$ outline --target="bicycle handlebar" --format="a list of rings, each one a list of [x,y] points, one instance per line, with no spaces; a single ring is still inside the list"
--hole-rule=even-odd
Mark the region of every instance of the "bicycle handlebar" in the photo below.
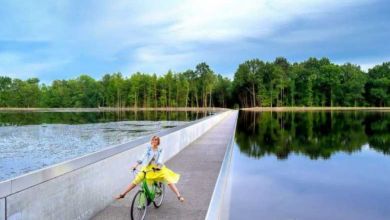
[[[147,170],[140,170],[136,168],[132,169],[132,171],[133,173],[142,171],[143,172],[146,174],[148,172],[154,171],[153,172],[159,171],[162,169],[160,168],[156,168],[152,167],[154,168]]]

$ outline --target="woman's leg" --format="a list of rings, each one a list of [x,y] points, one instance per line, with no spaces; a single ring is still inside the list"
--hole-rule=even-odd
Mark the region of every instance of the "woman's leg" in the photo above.
[[[116,199],[120,199],[125,197],[123,196],[127,196],[125,195],[130,192],[132,189],[136,187],[136,184],[132,183],[131,183],[127,188],[124,193],[121,194],[116,197]]]
[[[143,180],[144,176],[144,175],[141,171],[140,174],[139,172],[131,183],[126,189],[125,192],[117,196],[116,199],[120,199],[125,197],[123,196],[126,196],[126,194],[136,187],[138,183],[139,183]]]
[[[174,183],[169,183],[168,185],[170,189],[174,192],[181,202],[185,201],[183,200],[185,199],[181,196],[179,191]]]

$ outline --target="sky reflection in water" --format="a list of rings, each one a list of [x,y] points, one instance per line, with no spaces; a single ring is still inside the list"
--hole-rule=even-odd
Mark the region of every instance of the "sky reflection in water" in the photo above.
[[[390,176],[390,159],[389,155],[390,143],[390,113],[356,112],[271,113],[250,113],[240,112],[236,133],[236,146],[233,153],[232,176],[232,193],[230,215],[230,219],[386,219],[390,219]]]

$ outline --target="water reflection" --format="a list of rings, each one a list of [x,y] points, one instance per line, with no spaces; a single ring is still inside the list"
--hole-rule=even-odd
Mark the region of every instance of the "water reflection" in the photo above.
[[[390,220],[390,178],[388,174],[390,170],[390,138],[390,113],[366,112],[268,112],[261,113],[247,112],[240,112],[236,132],[236,144],[232,156],[231,177],[229,190],[231,195],[229,211],[229,219],[249,219],[286,220],[290,219],[309,220],[343,220],[347,219],[360,220]]]
[[[198,119],[213,113],[204,111],[195,112],[151,111],[128,111],[124,112],[0,112],[0,181],[67,160],[88,154],[115,145],[131,141],[139,137],[147,135],[188,123],[190,121]]]
[[[154,121],[169,121],[173,120],[178,121],[191,121],[213,114],[212,112],[204,111],[121,111],[99,112],[5,112],[3,110],[0,114],[0,126],[18,125],[55,124],[75,124],[100,123],[118,121],[137,121],[141,120]]]
[[[352,153],[356,151],[360,151],[367,142],[369,147],[384,154],[390,154],[390,114],[378,112],[289,112],[248,112],[242,111],[239,115],[236,134],[236,141],[240,149],[240,151],[251,157],[259,158],[268,155],[274,155],[279,159],[286,159],[293,153],[306,155],[312,159],[327,159],[337,152],[341,152]]]

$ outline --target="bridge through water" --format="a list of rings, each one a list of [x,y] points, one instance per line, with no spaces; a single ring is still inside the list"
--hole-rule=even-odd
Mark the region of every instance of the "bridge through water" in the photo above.
[[[158,210],[150,206],[147,213],[147,219],[171,219],[201,220],[205,218],[224,157],[227,147],[230,143],[234,134],[237,117],[237,111],[228,116],[180,152],[166,163],[169,168],[181,174],[181,179],[177,185],[185,199],[184,203],[179,202],[175,195],[167,188],[166,196],[162,205]],[[93,219],[98,220],[130,219],[130,211],[131,201],[136,190],[128,194],[124,200],[116,201],[111,204],[101,212],[96,215]],[[129,181],[132,179],[129,173]]]
[[[35,219],[130,219],[130,201],[136,190],[128,194],[126,199],[119,201],[114,201],[114,197],[126,187],[132,179],[129,168],[149,144],[151,134],[128,143],[122,144],[85,156],[68,161],[23,175],[16,178],[0,182],[0,220]],[[181,179],[177,185],[186,200],[184,203],[180,203],[172,192],[168,189],[162,206],[158,209],[148,209],[147,219],[205,219],[210,203],[215,204],[214,195],[225,181],[221,177],[221,166],[226,165],[226,156],[230,153],[238,115],[238,111],[226,110],[190,123],[157,133],[161,138],[161,145],[165,150],[166,165],[176,172],[181,174]]]

